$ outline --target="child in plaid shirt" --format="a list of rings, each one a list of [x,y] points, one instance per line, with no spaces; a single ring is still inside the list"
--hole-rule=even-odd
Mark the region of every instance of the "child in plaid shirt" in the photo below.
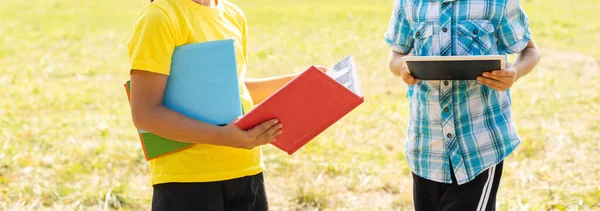
[[[504,159],[511,154],[521,142],[512,118],[510,88],[517,80],[530,72],[541,59],[529,29],[529,21],[518,0],[438,0],[418,1],[396,0],[388,29],[385,35],[385,41],[392,49],[389,61],[389,68],[394,75],[400,76],[405,83],[409,85],[407,94],[410,102],[410,118],[407,137],[406,156],[413,173],[413,185],[414,205],[416,210],[495,210],[495,200],[502,171]],[[504,69],[485,73],[474,81],[422,81],[411,76],[401,62],[402,57],[410,54],[418,56],[503,55],[520,53],[515,62]]]

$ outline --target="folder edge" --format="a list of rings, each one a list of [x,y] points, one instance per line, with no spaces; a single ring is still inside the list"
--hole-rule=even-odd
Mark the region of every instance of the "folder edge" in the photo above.
[[[149,157],[146,147],[145,142],[143,138],[143,135],[137,131],[135,132],[137,132],[140,139],[140,140],[146,161],[149,161],[155,158],[171,154],[189,148],[193,146],[193,144],[188,145],[188,146],[166,153],[151,157]],[[131,81],[128,81],[123,84],[128,98],[128,102],[130,103],[130,95],[129,82]]]

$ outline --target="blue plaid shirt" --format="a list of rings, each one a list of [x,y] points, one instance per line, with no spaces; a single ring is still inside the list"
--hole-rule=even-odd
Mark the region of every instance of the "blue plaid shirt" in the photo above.
[[[451,183],[451,171],[453,171],[459,184],[467,183],[484,171],[505,159],[520,143],[520,139],[511,116],[511,102],[510,91],[497,91],[475,81],[421,81],[415,85],[409,86],[407,95],[410,102],[410,121],[408,127],[406,150],[406,156],[412,170],[416,175],[436,182]],[[488,55],[503,55],[520,52],[525,48],[530,38],[528,18],[521,8],[518,0],[396,0],[393,12],[385,38],[388,45],[398,52],[405,54],[412,53],[417,56]]]

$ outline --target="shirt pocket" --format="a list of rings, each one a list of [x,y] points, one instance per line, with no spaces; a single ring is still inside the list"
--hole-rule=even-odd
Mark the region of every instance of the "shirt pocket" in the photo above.
[[[416,56],[430,56],[434,49],[432,49],[433,45],[433,29],[434,25],[432,21],[421,21],[423,22],[418,22],[414,24],[411,31],[411,35],[414,40],[414,47],[413,54]]]
[[[489,55],[496,50],[494,50],[496,41],[495,34],[495,29],[494,25],[491,20],[475,19],[471,19],[467,20],[460,20],[457,25],[458,41],[456,51],[457,55]]]

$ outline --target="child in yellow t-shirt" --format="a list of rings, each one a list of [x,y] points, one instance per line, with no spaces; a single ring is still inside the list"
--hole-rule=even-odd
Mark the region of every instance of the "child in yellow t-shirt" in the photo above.
[[[128,46],[131,65],[131,107],[134,124],[138,128],[171,139],[195,144],[191,148],[151,160],[150,165],[154,190],[152,204],[152,210],[269,210],[262,176],[263,166],[260,146],[272,142],[282,131],[283,125],[275,119],[267,121],[247,131],[240,130],[231,123],[223,128],[189,118],[162,105],[163,95],[170,70],[171,56],[176,46],[200,42],[233,38],[235,42],[236,60],[240,80],[242,104],[247,112],[254,104],[258,104],[296,76],[295,74],[263,79],[245,79],[247,58],[247,26],[244,14],[238,7],[226,0],[155,0],[145,8],[136,22]],[[324,72],[328,68],[321,67]]]

